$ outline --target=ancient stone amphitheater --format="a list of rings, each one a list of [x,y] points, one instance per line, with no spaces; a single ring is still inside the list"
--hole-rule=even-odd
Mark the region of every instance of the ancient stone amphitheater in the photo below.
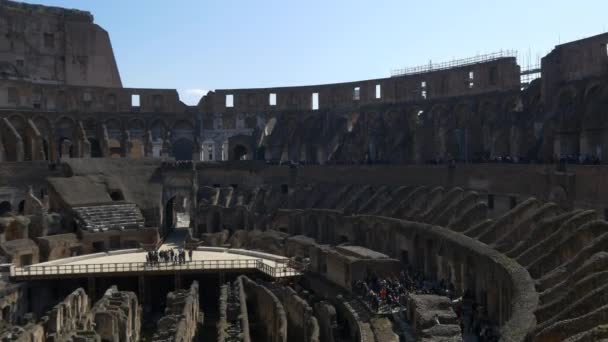
[[[391,77],[337,84],[261,89],[221,89],[206,94],[195,107],[182,104],[175,90],[123,88],[108,33],[98,26],[88,12],[0,0],[0,336],[3,341],[474,341],[608,341],[608,249],[608,177],[608,33],[556,46],[535,70],[521,70],[514,53],[506,52],[397,71]]]

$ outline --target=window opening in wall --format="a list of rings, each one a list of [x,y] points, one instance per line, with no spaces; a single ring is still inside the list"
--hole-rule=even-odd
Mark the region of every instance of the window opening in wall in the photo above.
[[[510,197],[510,209],[511,209],[515,208],[517,204],[517,200],[516,197]]]
[[[375,98],[377,99],[381,99],[382,94],[381,93],[381,85],[379,84],[378,83],[375,87]]]
[[[16,62],[17,67],[24,67],[24,60],[22,59],[17,59]]]
[[[353,91],[353,100],[357,101],[360,100],[360,87],[355,87]]]
[[[474,78],[474,71],[469,71],[468,78],[469,80],[473,80]]]
[[[140,107],[140,95],[138,94],[132,94],[131,97],[131,106],[136,108]]]
[[[90,92],[87,91],[83,93],[83,102],[88,103],[92,101],[92,96]]]
[[[605,50],[607,57],[608,55],[608,42],[605,46]]]
[[[319,94],[317,93],[313,93],[312,96],[312,110],[318,110],[319,108]]]
[[[287,194],[288,192],[288,185],[286,184],[282,184],[281,187],[281,193],[283,194]]]
[[[420,94],[423,99],[427,99],[427,91],[426,89],[427,85],[426,81],[421,81],[420,85],[421,89],[421,90]]]
[[[213,152],[214,148],[214,144],[206,144],[207,155],[207,159],[208,161],[212,161],[214,160],[214,156]]]
[[[487,205],[489,209],[494,209],[494,195],[492,194],[488,194],[487,199]]]
[[[468,82],[468,89],[470,89],[474,88],[474,82]]]
[[[124,200],[124,197],[121,191],[119,190],[115,190],[110,192],[110,196],[113,202],[114,201],[120,201]]]
[[[234,95],[231,94],[227,94],[225,100],[225,107],[230,108],[234,107]]]
[[[277,102],[277,97],[276,93],[270,93],[269,96],[269,105],[272,106],[276,106]]]

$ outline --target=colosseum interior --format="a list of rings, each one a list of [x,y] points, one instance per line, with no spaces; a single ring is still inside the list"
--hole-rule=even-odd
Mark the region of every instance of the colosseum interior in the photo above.
[[[256,341],[288,342],[395,341],[608,341],[608,190],[608,106],[608,33],[556,45],[536,70],[522,70],[513,54],[500,53],[404,71],[391,77],[336,84],[260,89],[220,89],[207,93],[195,107],[183,104],[175,89],[124,89],[108,34],[88,12],[0,0],[0,336],[3,341]],[[531,71],[539,75],[532,82],[521,82]]]

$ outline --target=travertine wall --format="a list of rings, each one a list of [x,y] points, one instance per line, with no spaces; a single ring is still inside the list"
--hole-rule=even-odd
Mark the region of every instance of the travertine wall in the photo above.
[[[279,290],[273,292],[281,302],[286,313],[288,324],[288,341],[303,342],[318,342],[320,333],[318,320],[313,314],[313,310],[308,303],[297,294],[292,288],[278,285]]]
[[[200,332],[203,318],[200,310],[199,291],[198,282],[194,281],[189,289],[173,291],[168,293],[164,315],[158,322],[157,327],[157,331],[150,341],[164,342],[165,341],[194,341]]]
[[[98,86],[121,87],[121,81],[108,33],[93,22],[93,17],[89,12],[21,3],[3,0],[0,3],[0,57],[2,71],[13,77],[21,77],[41,81],[83,86]]]
[[[91,310],[93,316],[95,332],[100,335],[102,340],[115,341],[135,342],[140,340],[142,313],[142,309],[138,302],[137,296],[134,292],[120,291],[114,286],[107,290],[102,298],[95,304]]]
[[[250,331],[253,340],[257,338],[265,341],[274,342],[284,342],[288,341],[287,331],[288,327],[287,318],[285,311],[281,303],[275,295],[268,289],[244,276],[241,276],[245,292],[247,304],[250,325],[255,324],[256,329]]]

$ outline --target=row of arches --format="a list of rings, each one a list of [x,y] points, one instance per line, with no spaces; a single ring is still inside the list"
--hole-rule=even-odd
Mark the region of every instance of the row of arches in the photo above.
[[[167,122],[160,120],[155,120],[147,124],[142,119],[134,118],[124,122],[116,118],[111,118],[100,122],[93,118],[89,118],[79,121],[67,116],[63,116],[52,122],[45,117],[39,116],[29,119],[21,115],[15,114],[5,118],[0,126],[2,130],[2,142],[4,153],[4,160],[8,161],[49,160],[54,160],[62,158],[97,157],[129,157],[133,158],[150,157],[160,157],[165,149],[167,154],[175,155],[179,160],[191,160],[196,150],[197,136],[194,123],[187,120],[178,120],[170,126]]]

